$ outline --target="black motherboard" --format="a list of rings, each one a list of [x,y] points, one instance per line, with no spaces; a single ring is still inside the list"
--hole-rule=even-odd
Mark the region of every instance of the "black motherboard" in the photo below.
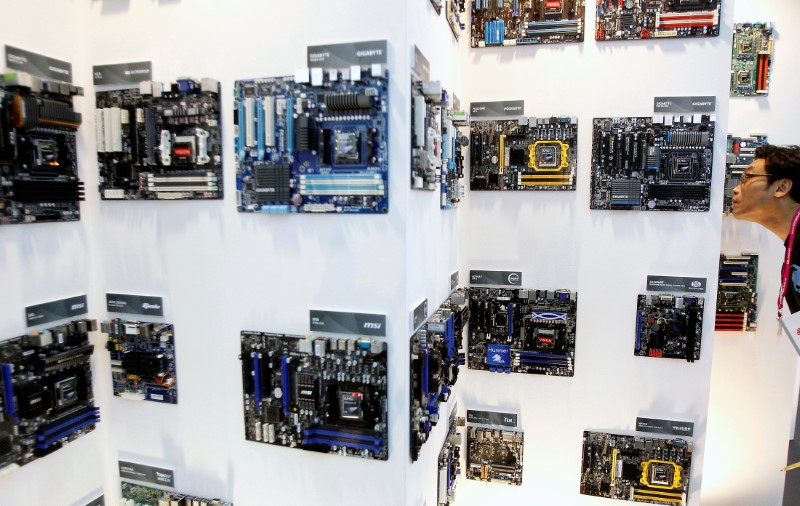
[[[700,358],[704,301],[702,297],[683,295],[659,294],[661,295],[639,295],[637,302],[637,316],[634,354],[638,356],[660,358],[684,359],[688,362],[693,362]]]

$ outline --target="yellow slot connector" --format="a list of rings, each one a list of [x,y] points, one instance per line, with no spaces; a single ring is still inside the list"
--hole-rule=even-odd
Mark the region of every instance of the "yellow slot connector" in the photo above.
[[[499,143],[499,169],[500,173],[503,173],[505,166],[505,135],[501,133]]]
[[[617,458],[619,451],[616,447],[612,453],[611,477],[611,486],[614,487],[616,483],[616,474],[617,462]]]
[[[529,152],[529,161],[528,168],[544,172],[557,172],[568,167],[569,163],[568,158],[568,151],[569,147],[567,144],[557,140],[543,140],[532,143],[528,146]],[[559,151],[560,158],[553,166],[537,158],[538,147],[546,148],[551,147]]]

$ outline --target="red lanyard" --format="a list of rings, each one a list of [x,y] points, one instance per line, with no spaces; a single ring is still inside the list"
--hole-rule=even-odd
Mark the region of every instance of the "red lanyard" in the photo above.
[[[791,227],[786,249],[784,261],[782,269],[782,278],[781,289],[778,301],[778,318],[782,318],[782,311],[783,303],[788,287],[791,270],[790,266],[797,225],[800,220],[800,207],[794,214],[791,224]]]

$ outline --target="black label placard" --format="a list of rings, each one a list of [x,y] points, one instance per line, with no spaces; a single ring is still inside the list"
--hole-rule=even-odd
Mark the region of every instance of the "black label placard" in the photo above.
[[[104,506],[105,504],[104,499],[104,495],[102,495],[97,498],[86,504],[86,506]]]
[[[415,331],[424,323],[428,316],[428,300],[426,299],[416,307],[412,312],[412,327]]]
[[[94,85],[107,85],[136,84],[140,82],[152,80],[152,62],[148,61],[143,62],[125,63],[116,64],[98,65],[93,66],[93,81]]]
[[[493,412],[487,411],[467,410],[467,423],[513,427],[517,427],[517,414]]]
[[[26,322],[28,327],[44,324],[63,319],[71,318],[80,315],[86,314],[88,310],[86,294],[74,297],[25,307]]]
[[[459,271],[456,271],[450,275],[450,289],[451,291],[456,289],[459,283]]]
[[[419,79],[426,81],[430,81],[430,65],[428,60],[416,45],[414,47],[414,61],[413,70]]]
[[[676,421],[637,417],[636,422],[636,431],[680,436],[693,437],[694,422],[690,422]]]
[[[355,313],[320,310],[310,310],[310,330],[317,332],[344,333],[365,335],[372,336],[386,336],[386,316],[382,315]]]
[[[110,293],[106,293],[107,305],[107,310],[111,312],[141,315],[163,316],[163,300],[161,297],[137,295]]]
[[[522,271],[499,271],[477,270],[470,270],[470,284],[487,285],[517,286],[521,286],[522,280]]]
[[[512,100],[508,101],[482,102],[470,102],[470,114],[472,118],[489,117],[516,117],[524,115],[524,100]]]
[[[650,291],[675,291],[705,293],[708,278],[692,277],[681,277],[653,275],[647,275],[647,289]]]
[[[131,480],[168,487],[174,487],[174,471],[169,469],[165,469],[132,462],[122,461],[118,461],[120,478],[127,480]]]
[[[5,46],[6,60],[6,67],[12,69],[23,71],[41,77],[65,82],[72,83],[72,64],[56,59],[7,45]]]
[[[307,64],[309,68],[321,67],[330,68],[344,68],[353,65],[386,64],[387,60],[388,45],[386,40],[373,41],[307,46]]]
[[[682,114],[686,113],[690,114],[695,113],[714,113],[716,109],[716,97],[712,96],[690,96],[686,97],[655,97],[654,102],[654,112],[659,113],[677,113]]]

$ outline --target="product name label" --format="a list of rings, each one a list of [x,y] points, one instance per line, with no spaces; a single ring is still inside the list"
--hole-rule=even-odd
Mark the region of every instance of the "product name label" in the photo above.
[[[704,293],[706,290],[707,278],[663,276],[655,275],[647,275],[647,289],[650,291],[672,291],[691,292]]]
[[[150,466],[142,464],[123,461],[118,461],[120,478],[124,480],[132,480],[145,483],[170,487],[174,487],[174,470]]]
[[[11,46],[5,45],[6,59],[6,68],[23,71],[39,77],[72,83],[72,67],[71,63],[66,62]]]
[[[512,100],[508,101],[480,102],[470,102],[470,115],[475,118],[496,117],[518,117],[524,114],[524,100]]]
[[[145,62],[123,63],[117,64],[97,65],[93,66],[93,81],[94,85],[111,85],[136,84],[142,81],[148,81],[152,80],[152,61],[143,61]]]
[[[430,67],[429,62],[427,59],[417,46],[415,44],[414,49],[414,61],[412,69],[416,76],[423,81],[430,81]]]
[[[476,285],[490,285],[513,286],[520,286],[522,281],[522,271],[499,271],[477,270],[470,270],[470,283]]]
[[[716,108],[716,97],[712,96],[691,96],[687,97],[655,97],[654,102],[654,112],[659,113],[676,113],[680,114],[687,113],[714,113]]]
[[[636,422],[636,431],[680,436],[693,437],[694,422],[689,422],[677,421],[637,417]]]
[[[163,316],[163,301],[162,297],[113,293],[106,293],[107,306],[107,310],[111,312],[141,315]]]
[[[44,324],[85,314],[88,312],[86,295],[82,295],[74,297],[30,306],[25,308],[26,323],[28,327],[37,325]]]
[[[356,334],[371,336],[386,336],[386,315],[380,315],[344,312],[321,310],[310,310],[310,330],[313,332],[322,332]]]
[[[518,415],[511,413],[504,413],[487,411],[471,410],[467,410],[467,423],[473,424],[490,425],[509,427],[516,427],[518,422]]]
[[[321,67],[330,68],[345,68],[355,65],[387,64],[387,49],[388,45],[386,40],[372,41],[310,46],[307,47],[307,64],[309,68]]]
[[[412,329],[415,331],[424,323],[428,316],[428,300],[426,299],[418,305],[411,313],[412,321]]]

